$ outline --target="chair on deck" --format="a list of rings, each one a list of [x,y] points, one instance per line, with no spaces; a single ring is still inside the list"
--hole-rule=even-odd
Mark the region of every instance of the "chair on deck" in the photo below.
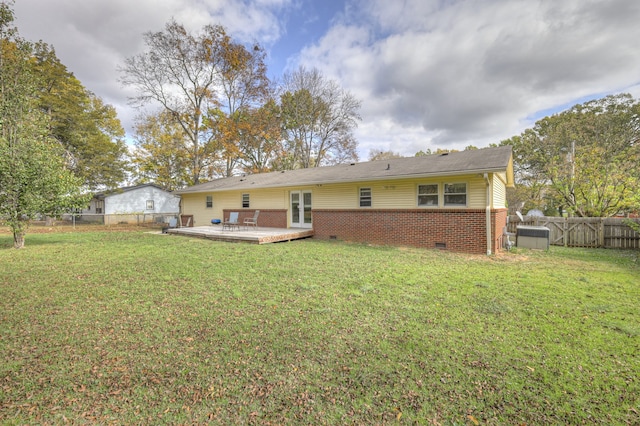
[[[260,210],[256,210],[253,217],[251,218],[245,218],[243,222],[246,230],[248,226],[252,226],[255,228],[257,227],[257,223],[258,217],[260,213]]]
[[[226,218],[223,223],[223,231],[225,230],[229,230],[238,229],[238,231],[240,227],[240,223],[238,221],[239,213],[237,212],[231,212],[229,216],[229,218]]]

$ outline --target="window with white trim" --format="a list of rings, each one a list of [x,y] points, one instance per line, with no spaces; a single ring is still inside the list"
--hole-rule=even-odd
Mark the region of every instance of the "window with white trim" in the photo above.
[[[438,184],[422,184],[418,186],[418,206],[423,207],[438,207],[439,203],[439,197]]]
[[[372,189],[369,187],[363,187],[365,188],[360,188],[359,193],[359,203],[360,207],[371,207],[372,205]]]
[[[467,183],[445,183],[443,186],[444,192],[444,206],[467,206]]]
[[[242,196],[242,208],[249,208],[250,206],[250,201],[249,194],[247,193],[243,193]]]
[[[206,208],[212,208],[213,206],[213,199],[211,195],[207,195],[206,198]]]
[[[146,210],[154,210],[154,200],[147,200],[146,203]]]

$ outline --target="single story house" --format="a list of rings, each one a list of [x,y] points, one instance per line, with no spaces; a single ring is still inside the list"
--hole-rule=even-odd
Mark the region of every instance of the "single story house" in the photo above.
[[[240,221],[260,210],[257,226],[285,228],[313,228],[314,238],[342,240],[377,244],[400,245],[444,249],[459,252],[492,254],[502,248],[502,235],[507,216],[506,188],[514,185],[512,154],[511,146],[500,147],[441,154],[256,174],[250,174],[219,179],[176,191],[182,197],[181,214],[190,218],[196,226],[210,225],[212,219],[225,219],[233,211],[240,211]]]
[[[180,197],[154,184],[142,184],[134,186],[124,187],[111,191],[94,194],[88,207],[79,213],[81,220],[101,222],[107,224],[111,223],[151,221],[164,221],[164,216],[178,216],[180,209]]]

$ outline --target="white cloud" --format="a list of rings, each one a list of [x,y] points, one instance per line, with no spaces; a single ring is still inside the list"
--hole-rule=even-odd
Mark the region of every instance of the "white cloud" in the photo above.
[[[407,155],[429,148],[447,147],[460,149],[468,145],[484,146],[520,133],[541,115],[586,99],[624,91],[640,98],[640,57],[637,46],[640,39],[640,2],[627,0],[402,0],[345,0],[344,6],[322,0],[18,0],[14,6],[21,35],[32,40],[41,39],[54,45],[59,58],[86,86],[116,108],[126,130],[130,131],[135,112],[126,105],[127,90],[119,85],[117,67],[125,58],[144,51],[142,33],[161,30],[172,17],[194,32],[209,24],[223,24],[234,37],[247,43],[257,41],[269,48],[308,45],[298,52],[272,52],[279,64],[290,54],[290,68],[300,64],[317,67],[363,101],[363,121],[357,131],[361,157],[366,158],[370,149],[389,149]],[[302,22],[308,17],[318,17],[329,25],[327,32],[324,22]],[[288,32],[287,20],[301,19]]]
[[[441,147],[463,148],[470,144],[481,146],[515,135],[533,123],[526,121],[538,111],[550,109],[589,96],[627,90],[640,80],[640,58],[637,54],[637,42],[640,38],[640,2],[567,0],[562,2],[532,1],[466,1],[450,2],[415,0],[396,2],[378,1],[352,3],[343,21],[333,26],[318,43],[303,50],[298,62],[322,69],[326,75],[336,79],[363,100],[363,123],[358,132],[362,153],[366,155],[366,149],[389,149],[412,155],[417,145],[421,149]]]
[[[31,0],[19,0],[14,6],[17,26],[22,36],[31,40],[42,40],[53,45],[61,62],[78,77],[86,88],[96,93],[106,102],[116,107],[119,117],[127,131],[131,131],[136,111],[127,105],[127,96],[134,95],[119,84],[117,67],[124,63],[124,59],[144,51],[143,33],[163,30],[166,23],[173,18],[194,33],[209,24],[221,24],[237,39],[244,42],[258,41],[266,45],[278,39],[282,32],[277,13],[289,4],[292,0],[203,0],[199,1],[185,0],[59,0],[53,1]]]

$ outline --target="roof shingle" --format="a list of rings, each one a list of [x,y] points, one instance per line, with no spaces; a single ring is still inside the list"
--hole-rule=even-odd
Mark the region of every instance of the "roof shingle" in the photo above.
[[[176,191],[177,194],[239,190],[292,186],[299,186],[336,183],[349,183],[363,181],[404,179],[402,178],[445,176],[464,174],[506,171],[511,160],[512,150],[510,146],[504,146],[495,148],[490,148],[416,157],[409,157],[350,164],[341,164],[332,166],[253,174],[218,179]]]

